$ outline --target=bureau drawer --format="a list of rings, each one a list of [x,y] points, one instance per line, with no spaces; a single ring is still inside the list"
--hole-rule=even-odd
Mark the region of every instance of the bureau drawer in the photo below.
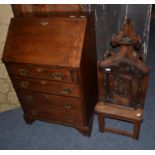
[[[57,67],[49,68],[39,67],[27,65],[19,64],[7,64],[7,68],[10,74],[20,76],[27,77],[38,78],[52,80],[60,81],[71,82],[77,82],[77,71],[76,69],[72,69],[56,68]]]
[[[15,77],[10,78],[12,79],[14,86],[17,89],[22,89],[34,91],[55,94],[67,96],[80,97],[80,89],[79,85],[75,84],[60,82],[44,80],[34,79],[25,78]]]
[[[41,119],[48,121],[59,123],[67,125],[76,126],[83,126],[84,124],[84,119],[81,114],[82,113],[72,112],[70,111],[69,113],[67,110],[67,112],[63,110],[57,110],[45,107],[37,107],[39,108],[30,109],[26,109],[24,110],[26,115],[36,118]]]
[[[20,100],[24,106],[31,107],[47,107],[59,110],[64,110],[77,112],[81,112],[82,110],[81,106],[81,102],[79,98],[69,97],[60,96],[44,93],[38,93],[27,91],[19,91],[18,93]]]

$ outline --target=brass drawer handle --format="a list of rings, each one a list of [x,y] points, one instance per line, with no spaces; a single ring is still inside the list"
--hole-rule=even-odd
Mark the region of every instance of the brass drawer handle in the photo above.
[[[33,97],[31,96],[27,96],[26,99],[26,101],[30,102],[33,101]]]
[[[21,81],[23,82],[20,82],[20,86],[23,88],[27,88],[29,85],[29,83],[25,81]]]
[[[62,94],[69,94],[71,92],[70,88],[62,88],[61,91]]]
[[[18,70],[18,71],[20,75],[25,76],[27,75],[28,71],[27,69],[22,69],[24,68]]]
[[[63,80],[61,79],[65,76],[64,75],[63,73],[55,72],[56,73],[52,73],[52,77],[57,80]]]
[[[71,104],[69,103],[65,103],[64,106],[65,109],[71,109]]]
[[[70,123],[74,123],[74,117],[72,116],[68,116],[70,117],[66,117],[66,121]]]

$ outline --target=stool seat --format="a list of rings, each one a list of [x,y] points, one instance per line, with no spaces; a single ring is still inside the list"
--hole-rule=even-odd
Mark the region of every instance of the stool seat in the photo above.
[[[110,105],[110,103],[98,102],[95,108],[95,110],[98,115],[99,128],[101,132],[105,132],[105,131],[119,134],[132,137],[133,138],[138,139],[139,137],[140,127],[144,117],[144,113],[143,109],[138,108],[136,109],[129,109],[121,107],[118,107]],[[105,126],[105,118],[109,118],[121,120],[129,122],[134,124],[133,131],[132,133],[122,130],[106,127]]]
[[[109,105],[103,102],[99,102],[99,104],[98,102],[95,108],[95,111],[98,113],[102,113],[115,116],[120,117],[121,117],[131,120],[137,120],[142,121],[144,117],[144,110],[139,108],[135,109],[129,109],[121,107],[120,107]]]

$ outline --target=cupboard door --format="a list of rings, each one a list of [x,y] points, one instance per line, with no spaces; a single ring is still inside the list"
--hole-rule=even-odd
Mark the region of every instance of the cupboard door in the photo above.
[[[108,83],[106,87],[107,92],[106,96],[106,100],[113,103],[117,105],[126,106],[130,106],[131,101],[134,101],[134,98],[136,91],[134,84],[135,81],[133,81],[132,77],[124,75],[119,74],[115,75],[117,74],[107,74],[107,83]]]

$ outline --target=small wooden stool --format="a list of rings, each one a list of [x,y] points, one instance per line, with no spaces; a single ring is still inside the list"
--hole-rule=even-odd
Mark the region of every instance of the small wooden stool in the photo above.
[[[98,115],[99,126],[99,130],[102,132],[106,132],[105,131],[119,134],[131,137],[137,139],[139,138],[140,127],[143,120],[144,112],[142,109],[134,109],[134,110],[123,108],[113,106],[106,104],[102,103],[104,102],[100,102],[96,105],[95,110]],[[109,118],[113,119],[126,121],[134,124],[133,131],[132,133],[122,130],[111,128],[105,127],[105,118]]]

